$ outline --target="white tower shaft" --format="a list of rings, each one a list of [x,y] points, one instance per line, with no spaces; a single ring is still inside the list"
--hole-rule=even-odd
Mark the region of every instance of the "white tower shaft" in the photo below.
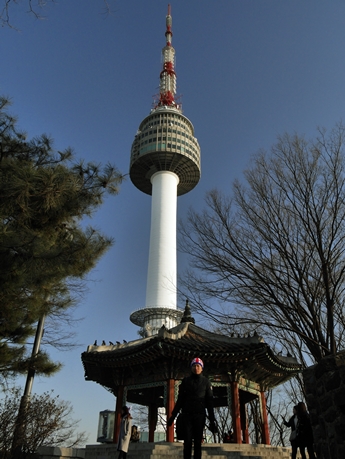
[[[146,300],[146,308],[160,307],[176,309],[177,301],[177,294],[176,290],[177,278],[176,245],[177,192],[177,186],[179,182],[179,178],[175,173],[167,171],[161,171],[156,173],[151,177],[152,189],[152,201],[150,242],[147,283]]]

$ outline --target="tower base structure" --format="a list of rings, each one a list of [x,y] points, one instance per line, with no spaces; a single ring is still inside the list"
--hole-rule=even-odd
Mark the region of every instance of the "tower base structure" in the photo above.
[[[130,317],[130,321],[134,324],[140,327],[139,334],[143,337],[148,337],[157,334],[163,325],[167,330],[172,328],[179,324],[182,318],[183,314],[183,310],[174,308],[154,307],[150,308],[146,306],[145,308],[139,309],[131,313]]]

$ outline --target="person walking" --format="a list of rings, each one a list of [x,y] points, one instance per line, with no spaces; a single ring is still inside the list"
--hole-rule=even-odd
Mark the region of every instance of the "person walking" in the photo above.
[[[192,451],[192,442],[194,439],[194,459],[201,459],[201,446],[203,438],[203,432],[206,420],[206,414],[205,409],[207,409],[208,416],[210,423],[210,429],[212,433],[216,433],[216,427],[213,408],[213,391],[210,381],[202,373],[204,366],[203,361],[199,358],[194,358],[191,363],[191,375],[183,379],[180,385],[178,397],[174,408],[168,421],[168,426],[171,426],[180,410],[181,410],[184,418],[184,440],[183,459],[191,459]]]
[[[118,459],[126,459],[130,441],[132,429],[131,428],[132,424],[131,420],[132,418],[129,412],[129,408],[127,406],[123,406],[121,412],[121,421],[117,449],[119,453]]]
[[[301,456],[302,459],[306,459],[305,448],[307,448],[308,454],[309,459],[316,459],[313,443],[314,443],[313,433],[309,415],[305,403],[299,402],[297,406],[297,412],[298,420],[296,434],[296,443],[300,450]]]
[[[291,444],[292,450],[292,454],[291,459],[296,459],[297,451],[298,447],[297,446],[296,435],[297,431],[298,419],[297,410],[297,406],[296,404],[293,408],[293,414],[287,422],[283,416],[282,417],[284,425],[291,428],[291,432],[290,437],[289,439]]]

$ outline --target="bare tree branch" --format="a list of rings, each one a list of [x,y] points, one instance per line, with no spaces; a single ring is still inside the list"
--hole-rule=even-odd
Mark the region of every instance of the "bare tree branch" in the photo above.
[[[185,291],[198,311],[218,323],[259,327],[298,355],[306,362],[318,361],[324,356],[344,347],[345,230],[345,193],[344,126],[339,124],[329,134],[319,128],[316,140],[308,141],[297,135],[284,134],[272,148],[270,155],[260,151],[254,159],[253,164],[245,173],[245,183],[235,181],[233,189],[233,196],[227,197],[217,190],[209,192],[206,199],[206,209],[200,213],[190,211],[187,222],[181,225],[182,249],[191,256],[191,268],[182,280]]]
[[[79,421],[75,421],[71,417],[73,409],[70,403],[59,399],[59,396],[53,396],[53,392],[45,392],[44,394],[38,395],[34,394],[31,398],[25,421],[26,430],[25,430],[24,453],[32,453],[36,452],[38,447],[43,446],[57,446],[74,447],[84,445],[87,439],[85,433],[76,431]],[[7,392],[0,402],[0,449],[3,455],[10,451],[13,438],[14,426],[16,420],[20,402],[20,394],[21,390],[18,388],[13,388]]]
[[[43,11],[47,7],[49,3],[58,4],[55,0],[2,0],[2,4],[0,1],[0,23],[2,27],[8,27],[16,29],[11,20],[12,16],[12,12],[15,7],[23,6],[25,8],[25,12],[32,16],[36,19],[41,20],[45,18]],[[110,15],[112,11],[112,3],[115,3],[115,0],[102,0],[103,4],[103,14]]]

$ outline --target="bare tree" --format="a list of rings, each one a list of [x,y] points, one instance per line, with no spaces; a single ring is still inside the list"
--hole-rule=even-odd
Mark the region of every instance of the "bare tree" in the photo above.
[[[218,442],[220,443],[224,438],[230,431],[233,431],[233,424],[232,419],[229,408],[227,407],[215,407],[214,410],[215,417],[218,430],[217,434],[213,434],[218,436]]]
[[[203,314],[219,324],[245,325],[249,328],[258,328],[283,350],[294,353],[306,364],[319,361],[323,356],[334,353],[344,347],[345,320],[344,311],[345,261],[345,178],[344,145],[345,127],[339,123],[331,132],[319,129],[316,139],[308,141],[302,136],[285,134],[279,138],[269,154],[261,151],[253,159],[253,164],[245,173],[245,182],[234,182],[233,196],[227,197],[218,191],[211,191],[206,197],[206,209],[200,213],[191,210],[187,221],[181,228],[183,238],[182,249],[189,253],[192,267],[185,278],[184,283],[195,307]]]
[[[59,3],[54,0],[2,0],[0,3],[0,25],[15,28],[12,23],[11,18],[13,9],[16,7],[21,7],[25,8],[25,12],[29,13],[32,16],[37,19],[44,19],[44,10],[49,3]],[[110,14],[111,10],[111,3],[116,0],[103,0],[103,11],[106,15]]]
[[[87,439],[85,432],[77,432],[78,422],[72,419],[71,416],[73,410],[70,403],[59,399],[59,396],[53,396],[53,392],[46,392],[41,395],[34,394],[31,398],[29,406],[26,415],[25,443],[23,450],[24,454],[34,453],[41,446],[56,446],[75,447],[84,445]],[[20,402],[20,398],[21,392],[19,388],[13,388],[6,393],[4,397],[0,401],[0,459],[8,457],[12,443],[15,423]]]

